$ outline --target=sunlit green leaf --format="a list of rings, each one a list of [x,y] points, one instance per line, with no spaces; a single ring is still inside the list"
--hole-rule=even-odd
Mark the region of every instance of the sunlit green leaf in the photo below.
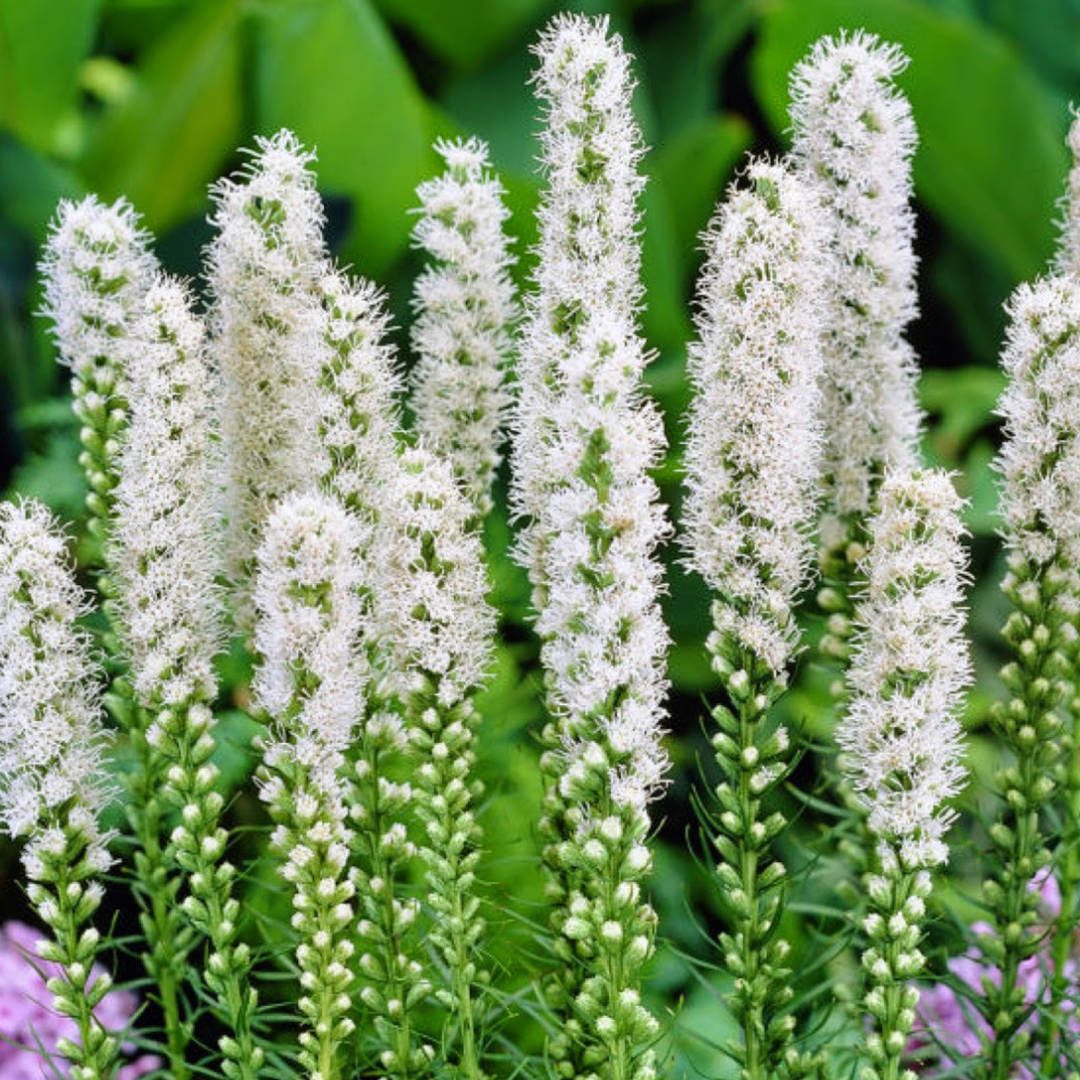
[[[37,149],[51,150],[58,120],[74,102],[79,66],[92,46],[98,11],[98,0],[49,0],[42,2],[27,0],[0,0],[0,126],[17,134]]]

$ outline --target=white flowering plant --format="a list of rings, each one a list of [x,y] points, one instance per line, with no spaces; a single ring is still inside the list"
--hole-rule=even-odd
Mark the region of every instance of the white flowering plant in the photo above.
[[[566,12],[547,21],[531,50],[538,127],[535,217],[525,224],[483,132],[435,138],[431,170],[414,188],[412,291],[378,285],[338,258],[334,200],[322,194],[322,161],[299,125],[255,137],[240,169],[211,184],[201,281],[178,277],[131,200],[88,195],[59,202],[40,259],[43,317],[69,384],[86,510],[70,523],[18,490],[0,503],[0,831],[21,867],[4,906],[39,929],[2,931],[49,999],[28,1006],[10,1068],[84,1080],[126,1077],[347,1080],[655,1080],[703,1075],[744,1080],[1080,1077],[1080,120],[1072,126],[1056,256],[1008,300],[996,400],[1001,446],[990,462],[1001,566],[983,559],[966,476],[942,467],[919,388],[915,174],[919,113],[900,83],[910,60],[899,45],[857,27],[818,36],[789,69],[790,147],[747,155],[700,230],[700,267],[681,314],[686,336],[654,365],[646,141],[630,41],[607,17]],[[973,593],[1004,662],[997,675],[968,613]],[[684,601],[700,609],[696,633],[685,633]],[[684,406],[665,410],[668,379]]]

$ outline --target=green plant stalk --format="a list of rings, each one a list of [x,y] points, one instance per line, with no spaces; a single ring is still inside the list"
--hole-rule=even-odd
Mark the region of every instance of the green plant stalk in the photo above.
[[[989,831],[1002,863],[999,871],[984,883],[984,895],[993,915],[997,940],[984,942],[984,948],[1000,973],[1000,986],[988,988],[983,1012],[994,1034],[985,1073],[992,1080],[1007,1080],[1014,1062],[1022,1059],[1031,1038],[1019,1029],[1030,1012],[1018,980],[1020,964],[1037,952],[1040,944],[1036,931],[1038,897],[1029,889],[1033,879],[1052,862],[1038,823],[1041,808],[1054,792],[1053,768],[1059,749],[1060,719],[1056,711],[1064,695],[1059,615],[1053,601],[1059,590],[1048,572],[1014,563],[1002,589],[1016,607],[1002,632],[1017,658],[1002,670],[1002,679],[1011,696],[1007,704],[998,704],[991,719],[1015,757],[1015,764],[999,770],[995,780],[1005,802],[1002,815]],[[1034,599],[1022,585],[1031,580],[1038,586]]]
[[[863,955],[863,964],[867,971],[870,989],[865,998],[865,1005],[874,1029],[866,1041],[866,1051],[872,1065],[861,1074],[867,1080],[901,1080],[913,1076],[902,1065],[909,1036],[914,1023],[918,992],[910,983],[924,968],[924,959],[918,947],[922,937],[922,921],[930,888],[930,875],[897,866],[870,878],[870,913],[863,925],[870,944]]]
[[[404,910],[395,899],[394,883],[404,860],[412,851],[406,840],[393,838],[392,828],[405,804],[396,805],[386,776],[387,756],[393,756],[393,748],[372,732],[370,715],[359,742],[354,796],[351,811],[356,827],[351,841],[361,870],[357,891],[363,919],[371,926],[360,934],[372,948],[372,953],[361,957],[360,970],[369,981],[359,998],[372,1014],[375,1031],[391,1054],[391,1062],[382,1066],[393,1080],[412,1080],[422,1074],[423,1049],[417,1047],[410,1011],[428,995],[429,985],[420,977],[418,965],[411,967],[404,951],[404,939],[410,920],[403,922]]]
[[[331,804],[325,791],[312,779],[310,768],[297,759],[284,758],[266,769],[281,779],[283,796],[272,804],[269,812],[279,827],[273,834],[272,846],[293,872],[284,875],[294,886],[294,925],[300,933],[295,955],[301,974],[300,1008],[307,1021],[300,1035],[299,1061],[310,1077],[320,1080],[339,1080],[341,1074],[339,1049],[356,1028],[348,1014],[352,1004],[347,992],[352,976],[347,965],[353,949],[342,933],[352,922],[353,883],[342,879],[346,871],[345,860],[334,855],[334,849],[349,838]],[[302,865],[289,862],[291,854],[302,845],[311,855]],[[300,816],[298,804],[315,808]]]
[[[479,783],[470,779],[477,718],[470,698],[464,699],[448,709],[440,706],[439,679],[429,674],[425,692],[411,695],[406,704],[411,724],[410,741],[421,762],[414,775],[418,793],[418,817],[428,833],[428,844],[421,853],[427,865],[427,880],[430,890],[429,902],[436,916],[430,936],[442,953],[451,977],[450,999],[444,1002],[457,1022],[461,1043],[457,1074],[468,1080],[482,1080],[477,1034],[476,965],[472,957],[484,924],[475,912],[479,902],[472,894],[480,833],[471,810],[471,802],[483,792]]]
[[[785,688],[765,665],[734,642],[710,639],[714,669],[724,682],[731,708],[720,704],[712,711],[719,730],[712,740],[717,760],[725,778],[715,792],[719,810],[713,842],[722,858],[716,870],[733,909],[733,933],[720,935],[727,966],[736,974],[732,1007],[742,1029],[741,1063],[744,1080],[770,1080],[784,1070],[795,1020],[782,1012],[794,994],[789,984],[791,972],[785,965],[789,945],[774,935],[783,911],[782,885],[786,876],[782,862],[770,860],[773,842],[787,824],[782,815],[775,812],[762,820],[762,799],[786,774],[787,734],[766,735],[767,712]]]
[[[166,771],[165,794],[180,808],[181,823],[173,830],[170,848],[179,866],[186,872],[189,894],[180,906],[195,931],[207,939],[211,946],[203,974],[215,997],[214,1015],[230,1033],[221,1037],[218,1044],[224,1056],[221,1069],[228,1080],[256,1080],[264,1062],[264,1051],[256,1044],[251,1023],[257,1006],[257,993],[248,980],[252,959],[248,945],[236,941],[240,911],[239,903],[231,895],[235,868],[224,858],[228,836],[219,823],[225,800],[213,788],[219,772],[209,760],[215,746],[210,731],[214,720],[208,706],[195,702],[162,712],[156,720],[151,745],[171,762]]]
[[[50,927],[54,938],[39,950],[42,959],[59,963],[64,975],[46,981],[57,1012],[74,1020],[79,1031],[79,1044],[67,1039],[60,1039],[56,1048],[71,1063],[73,1080],[111,1080],[116,1071],[118,1044],[116,1037],[104,1030],[93,1011],[112,987],[111,977],[104,973],[89,983],[100,935],[93,927],[81,929],[99,905],[99,898],[86,885],[93,875],[86,862],[86,837],[69,825],[71,802],[53,811],[53,819],[44,826],[61,831],[65,839],[64,850],[58,853],[40,852],[45,872],[28,888],[29,897],[43,921]]]

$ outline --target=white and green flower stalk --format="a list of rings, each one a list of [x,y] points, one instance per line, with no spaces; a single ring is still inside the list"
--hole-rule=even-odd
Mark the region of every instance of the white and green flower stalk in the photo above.
[[[296,403],[311,400],[315,372],[304,347],[303,325],[327,260],[322,237],[323,213],[311,164],[314,156],[303,149],[291,132],[284,130],[269,139],[261,139],[245,174],[221,181],[210,190],[216,208],[210,220],[219,232],[207,251],[214,358],[223,376],[221,426],[226,453],[228,548],[228,567],[236,592],[236,618],[241,629],[251,629],[250,579],[261,527],[273,504],[286,494],[309,485],[316,454],[314,423],[310,411],[297,410]]]
[[[944,804],[961,790],[964,779],[962,729],[958,715],[971,674],[964,634],[965,559],[960,501],[947,474],[941,471],[888,472],[878,492],[878,510],[868,521],[869,547],[858,569],[867,584],[856,605],[854,644],[849,670],[850,702],[836,734],[847,755],[850,778],[866,810],[869,828],[876,840],[875,867],[867,879],[870,911],[861,927],[869,943],[862,957],[870,987],[863,1002],[871,1025],[865,1048],[870,1064],[860,1073],[865,1080],[915,1080],[915,1074],[901,1066],[919,995],[912,982],[923,970],[925,959],[920,949],[932,870],[948,861],[945,834],[955,815]]]
[[[183,285],[159,273],[150,284],[133,328],[126,374],[130,419],[118,463],[118,481],[114,494],[114,522],[106,552],[118,586],[115,608],[121,654],[127,666],[122,695],[133,703],[127,726],[140,765],[129,777],[128,817],[141,849],[135,853],[137,892],[143,909],[141,920],[149,948],[144,960],[160,994],[171,1070],[181,1080],[188,1075],[184,1051],[190,1031],[181,1015],[179,993],[192,940],[177,898],[181,885],[175,850],[168,850],[162,837],[169,798],[176,793],[165,777],[171,766],[184,767],[205,727],[217,689],[212,663],[223,637],[215,578],[220,570],[216,500],[211,451],[216,387],[205,350],[203,326],[192,310]],[[188,724],[194,709],[196,733]]]
[[[431,260],[416,282],[411,340],[418,359],[414,372],[412,399],[416,430],[429,446],[452,464],[454,473],[482,517],[491,509],[491,488],[501,457],[503,431],[510,398],[504,382],[517,308],[509,268],[514,261],[503,226],[509,215],[501,183],[491,172],[487,145],[478,139],[436,142],[435,149],[446,161],[446,172],[417,188],[422,214],[413,232],[413,241]]]
[[[368,527],[365,543],[370,544],[381,507],[385,506],[385,489],[395,476],[399,426],[396,396],[401,387],[393,346],[388,343],[389,321],[382,292],[366,280],[354,281],[342,272],[328,268],[317,284],[318,307],[313,309],[307,326],[310,358],[318,370],[313,409],[316,416],[319,455],[316,470],[319,487],[335,496]],[[311,402],[298,402],[294,407],[311,409]]]
[[[1041,826],[1040,813],[1053,794],[1068,742],[1060,710],[1074,675],[1080,558],[1080,291],[1072,274],[1020,286],[1007,305],[1011,322],[1001,363],[1010,382],[998,405],[1005,422],[1005,439],[999,459],[1008,571],[1002,587],[1014,608],[1002,632],[1015,657],[1001,672],[1010,699],[994,708],[990,719],[1013,760],[997,772],[995,782],[1003,801],[1000,818],[990,831],[998,859],[993,874],[983,886],[998,934],[980,943],[1002,975],[1000,985],[988,989],[983,1011],[994,1032],[991,1077],[1006,1078],[1014,1062],[1024,1060],[1030,1034],[1020,1029],[1030,1009],[1018,980],[1019,966],[1042,947],[1036,895],[1028,885],[1051,861],[1050,839]],[[1063,910],[1076,902],[1063,894]]]
[[[783,1011],[793,994],[785,961],[790,947],[776,932],[783,909],[784,865],[772,856],[772,842],[787,823],[780,812],[763,813],[763,802],[790,770],[788,731],[769,721],[769,709],[787,688],[788,666],[800,637],[792,606],[808,580],[813,558],[811,534],[816,507],[822,433],[820,420],[822,227],[815,194],[782,164],[756,159],[746,168],[744,186],[732,188],[703,238],[706,257],[698,292],[697,341],[689,348],[688,373],[696,393],[690,409],[686,454],[685,544],[689,563],[710,585],[714,628],[707,645],[727,699],[712,710],[719,729],[712,742],[725,779],[716,790],[718,873],[733,914],[733,932],[721,937],[727,968],[736,975],[733,1006],[743,1028],[741,1063],[745,1080],[765,1080],[799,1068],[800,1058],[791,1045],[795,1018]]]
[[[150,236],[141,229],[136,212],[122,199],[106,206],[91,195],[78,202],[61,201],[52,225],[41,267],[44,276],[45,296],[44,314],[51,319],[61,361],[72,370],[73,409],[80,423],[81,464],[90,489],[87,496],[88,530],[101,546],[94,556],[96,568],[101,570],[117,477],[117,454],[127,418],[126,373],[133,323],[157,263],[148,248]],[[107,575],[102,575],[99,588],[107,599],[114,594]]]
[[[657,605],[661,568],[653,553],[667,529],[649,471],[663,448],[661,419],[640,391],[646,355],[635,319],[641,298],[638,214],[640,135],[631,111],[630,59],[604,19],[558,15],[540,37],[536,86],[547,112],[542,142],[546,187],[539,211],[539,262],[522,338],[514,454],[514,507],[524,524],[518,554],[530,570],[551,720],[543,732],[546,791],[543,821],[558,966],[547,987],[558,1028],[548,1047],[559,1077],[596,1075],[611,1080],[648,1080],[656,1074],[652,1044],[659,1026],[639,998],[643,970],[653,951],[655,916],[641,885],[651,865],[649,803],[660,791],[668,761],[660,743],[668,637]]]
[[[347,933],[354,920],[354,884],[347,874],[350,836],[346,823],[345,754],[363,710],[366,659],[360,647],[362,608],[358,592],[357,523],[333,497],[317,494],[298,494],[285,498],[268,517],[259,551],[254,600],[258,614],[254,646],[262,661],[253,684],[257,699],[273,723],[271,738],[264,747],[261,794],[276,824],[270,846],[284,860],[280,872],[293,888],[294,928],[301,989],[298,1006],[305,1019],[300,1038],[299,1063],[311,1080],[340,1080],[342,1046],[356,1028],[350,1016],[353,944]]]
[[[108,797],[100,758],[106,735],[103,727],[98,672],[92,661],[90,640],[75,622],[86,609],[86,600],[75,579],[62,537],[44,506],[30,502],[0,505],[0,825],[8,836],[28,838],[23,854],[29,898],[53,938],[38,945],[38,956],[59,963],[64,975],[48,980],[55,1010],[75,1020],[79,1041],[62,1039],[58,1049],[70,1061],[73,1080],[111,1080],[116,1066],[118,1038],[102,1028],[93,1011],[112,986],[108,974],[91,975],[101,935],[89,922],[104,894],[99,878],[112,862],[96,820]]]
[[[480,721],[473,695],[487,675],[494,650],[495,613],[486,601],[487,584],[481,539],[470,528],[477,508],[459,489],[449,463],[420,447],[403,450],[396,483],[387,496],[388,508],[379,543],[382,567],[375,608],[379,631],[385,638],[397,697],[402,706],[414,765],[415,807],[424,834],[418,851],[429,890],[426,901],[433,917],[426,934],[446,966],[434,993],[447,1012],[442,1049],[454,1074],[468,1080],[481,1079],[481,985],[487,980],[477,964],[484,924],[475,885],[482,833],[472,808],[484,790],[474,774],[476,733]]]
[[[844,656],[847,652],[851,610],[848,592],[865,540],[865,520],[873,510],[876,489],[886,468],[909,469],[915,467],[921,415],[916,400],[917,367],[913,351],[903,333],[917,312],[911,165],[917,137],[909,103],[894,84],[908,61],[899,48],[860,31],[852,35],[820,39],[791,75],[793,154],[797,166],[816,187],[825,212],[830,262],[826,268],[823,406],[825,441],[822,473],[825,489],[825,516],[821,526],[821,561],[824,575],[838,584],[822,598],[822,607],[833,612],[823,650]]]
[[[170,981],[183,982],[183,957],[192,944],[174,923],[178,914],[210,945],[203,976],[216,999],[215,1014],[229,1033],[222,1039],[227,1077],[255,1077],[263,1059],[250,1030],[257,999],[247,977],[252,962],[248,945],[238,941],[239,903],[231,895],[235,868],[224,858],[227,836],[220,824],[225,799],[214,787],[219,772],[209,759],[214,750],[212,706],[218,691],[213,662],[224,638],[217,579],[222,566],[215,469],[216,383],[202,325],[182,284],[160,274],[147,291],[129,366],[130,428],[121,454],[111,558],[121,590],[117,600],[118,619],[135,702],[151,723],[131,730],[140,755],[143,808],[136,828],[153,880],[147,885],[151,939],[161,954],[163,1005]],[[181,812],[163,859],[156,848],[162,797]],[[172,905],[180,883],[169,868],[173,862],[183,870],[189,894],[178,908]],[[172,1031],[173,1018],[165,1015],[172,1060],[188,1033]]]

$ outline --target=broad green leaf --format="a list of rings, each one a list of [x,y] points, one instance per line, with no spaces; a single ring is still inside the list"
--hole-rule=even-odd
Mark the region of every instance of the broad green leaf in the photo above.
[[[92,46],[98,13],[98,0],[0,0],[0,126],[15,133],[37,149],[52,150],[58,122],[74,101],[79,66]]]
[[[675,242],[679,252],[680,289],[688,287],[690,274],[700,261],[698,235],[705,227],[735,166],[751,142],[751,131],[744,119],[731,115],[711,115],[691,124],[653,153],[650,165],[652,174],[669,194]]]
[[[650,345],[669,348],[678,346],[687,339],[690,329],[688,313],[681,286],[681,255],[674,223],[673,198],[663,185],[654,181],[647,185],[641,200],[642,216],[642,270],[645,287],[645,306],[641,318],[642,327]]]
[[[89,149],[85,169],[89,182],[107,198],[126,195],[153,230],[165,229],[205,204],[207,183],[220,173],[240,137],[242,99],[239,30],[242,15],[239,4],[230,0],[199,3],[150,46],[138,62],[134,89],[107,114]]]
[[[429,48],[462,70],[476,67],[527,26],[549,6],[548,0],[443,0],[436,6],[429,0],[376,0],[378,8],[388,20],[406,27]]]
[[[415,185],[439,169],[430,145],[432,127],[423,99],[396,44],[368,0],[278,0],[260,7],[259,46],[256,54],[255,93],[258,122],[263,132],[289,126],[306,145],[317,148],[320,188],[352,199],[353,223],[344,241],[343,256],[366,273],[381,277],[406,248],[413,220],[408,211],[416,204]]]
[[[777,131],[788,129],[788,72],[820,35],[862,27],[900,45],[912,60],[899,83],[910,98],[921,141],[914,165],[917,194],[949,227],[997,257],[1015,279],[1028,278],[1042,269],[1053,247],[1055,206],[1067,165],[1063,141],[1067,120],[1065,102],[1054,97],[999,36],[976,23],[908,0],[816,0],[812,3],[781,0],[767,7],[753,67],[757,96]]]

